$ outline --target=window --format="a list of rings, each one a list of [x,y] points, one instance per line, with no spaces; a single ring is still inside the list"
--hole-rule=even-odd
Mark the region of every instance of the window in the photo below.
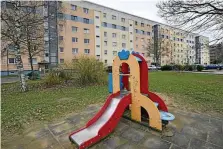
[[[59,36],[59,40],[62,41],[63,41],[63,36]]]
[[[87,44],[91,43],[90,42],[90,39],[84,39],[84,43]]]
[[[138,24],[136,20],[135,23],[136,26]]]
[[[144,23],[141,23],[141,27],[144,27]]]
[[[100,45],[96,45],[97,48],[100,48]]]
[[[142,30],[142,34],[144,35],[145,33],[146,32]]]
[[[45,53],[45,57],[49,57],[49,53]]]
[[[95,16],[96,19],[99,19],[99,16]]]
[[[122,35],[122,39],[126,39],[126,35]]]
[[[107,37],[107,32],[104,32],[104,37]]]
[[[107,41],[104,41],[104,46],[107,46]]]
[[[150,32],[147,32],[147,35],[150,35]]]
[[[132,24],[129,25],[132,26]]]
[[[59,24],[59,31],[63,31],[63,25],[61,24]]]
[[[71,3],[71,8],[72,10],[76,10],[77,8],[77,6],[76,5],[72,5]]]
[[[138,33],[138,29],[135,29],[135,33]]]
[[[78,48],[72,48],[72,54],[77,54],[78,52]]]
[[[114,47],[118,46],[117,45],[117,42],[113,42],[112,45]]]
[[[129,41],[132,42],[132,40]]]
[[[71,15],[71,20],[76,21],[78,20],[77,16],[75,16]]]
[[[177,38],[177,41],[179,41],[179,38]]]
[[[164,38],[164,35],[162,35],[162,38]]]
[[[60,63],[64,63],[64,59],[60,59]]]
[[[125,18],[121,18],[121,22],[125,22]]]
[[[37,58],[32,58],[32,64],[37,64]],[[28,59],[29,65],[30,63],[30,59]]]
[[[107,60],[105,60],[105,63],[107,63]]]
[[[175,42],[175,37],[173,38],[174,40]]]
[[[101,37],[97,35],[96,38],[100,38]]]
[[[63,17],[63,13],[58,13],[58,17],[59,19],[63,19],[64,15]]]
[[[72,37],[72,42],[78,42],[78,38],[74,37]]]
[[[103,26],[106,27],[107,27],[107,23],[105,22],[103,22]]]
[[[113,51],[113,56],[116,56],[117,55],[117,51]]]
[[[72,31],[73,33],[78,31],[78,27],[72,26]]]
[[[103,13],[103,17],[106,18],[106,13]]]
[[[114,15],[112,15],[112,20],[116,20],[116,16]]]
[[[115,38],[116,38],[117,33],[116,35],[116,33],[112,33],[112,37]]]
[[[170,36],[166,36],[167,40],[169,37]]]
[[[127,29],[123,26],[122,25],[121,30],[125,31]]]
[[[85,28],[84,27],[84,32],[85,34],[89,34],[89,29]]]
[[[180,39],[181,42],[183,42],[183,39]]]
[[[116,25],[114,24],[112,24],[112,28],[116,29]]]
[[[122,48],[126,48],[126,43],[122,43]]]
[[[64,48],[62,47],[60,47],[60,52],[64,52]]]
[[[104,54],[107,55],[107,50],[104,50]]]
[[[89,9],[85,8],[83,8],[84,13],[88,14],[89,13]]]
[[[90,49],[84,49],[84,53],[87,54],[91,53],[90,52]]]
[[[16,63],[15,58],[8,58],[8,63],[11,64],[15,64]]]
[[[85,18],[83,18],[83,21],[85,24],[89,24],[89,19]]]

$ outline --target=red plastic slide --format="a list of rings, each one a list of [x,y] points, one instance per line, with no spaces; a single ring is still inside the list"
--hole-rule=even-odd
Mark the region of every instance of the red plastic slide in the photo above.
[[[88,147],[105,137],[112,132],[117,125],[122,115],[129,104],[131,104],[131,94],[120,94],[120,92],[117,93],[113,94],[112,94],[108,97],[105,103],[98,113],[86,124],[86,126],[70,134],[69,139],[74,143],[81,149]]]

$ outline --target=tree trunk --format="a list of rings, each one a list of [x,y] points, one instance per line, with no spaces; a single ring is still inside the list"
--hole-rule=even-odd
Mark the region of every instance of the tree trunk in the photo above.
[[[25,79],[23,64],[22,62],[20,50],[20,46],[17,44],[15,45],[16,59],[16,63],[18,72],[20,79],[21,91],[25,92],[26,90],[27,92],[27,87]]]
[[[33,60],[32,62],[33,57],[31,53],[31,49],[30,42],[28,42],[28,47],[27,45],[28,49],[29,58],[31,69],[31,78],[33,81],[34,77],[34,73],[33,64]]]

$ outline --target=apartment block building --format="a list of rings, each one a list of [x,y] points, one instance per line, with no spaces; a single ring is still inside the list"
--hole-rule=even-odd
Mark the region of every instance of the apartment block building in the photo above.
[[[223,43],[217,43],[219,44],[214,44],[210,46],[210,61],[212,64],[221,63],[223,62]]]
[[[150,65],[154,61],[153,53],[148,57],[146,49],[151,42],[154,49],[159,47],[157,43],[161,43],[165,52],[160,54],[160,65],[171,64],[193,64],[195,63],[206,64],[210,63],[208,43],[208,38],[197,34],[191,33],[157,22],[137,16],[120,11],[100,5],[91,2],[83,1],[61,1],[59,2],[51,1],[46,3],[43,14],[48,16],[44,23],[45,33],[45,46],[44,44],[45,49],[44,62],[48,62],[50,67],[56,66],[57,64],[61,64],[67,61],[71,61],[82,54],[96,57],[99,60],[108,65],[112,65],[112,61],[117,54],[119,50],[123,49],[132,50],[142,53]]]

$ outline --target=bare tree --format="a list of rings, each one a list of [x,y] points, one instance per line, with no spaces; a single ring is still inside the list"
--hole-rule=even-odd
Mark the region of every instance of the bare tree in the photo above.
[[[178,27],[180,27],[189,31],[208,32],[213,34],[214,36],[214,41],[222,41],[223,39],[223,1],[221,0],[185,0],[187,1],[179,0],[170,0],[166,1],[158,2],[157,6],[159,9],[159,15],[163,18],[169,23]]]
[[[14,1],[8,2],[2,1],[1,4],[2,9],[1,14],[1,21],[2,19],[1,26],[2,24],[1,32],[2,40],[14,45],[14,49],[16,57],[16,63],[20,78],[21,88],[22,91],[26,91],[27,89],[25,78],[23,70],[23,64],[21,56],[21,51],[20,51],[23,45],[22,46],[22,41],[24,38],[24,29],[22,23],[21,23],[23,20],[28,14],[24,12],[21,8],[22,8],[21,3],[20,1]],[[8,9],[5,8],[7,7]]]

